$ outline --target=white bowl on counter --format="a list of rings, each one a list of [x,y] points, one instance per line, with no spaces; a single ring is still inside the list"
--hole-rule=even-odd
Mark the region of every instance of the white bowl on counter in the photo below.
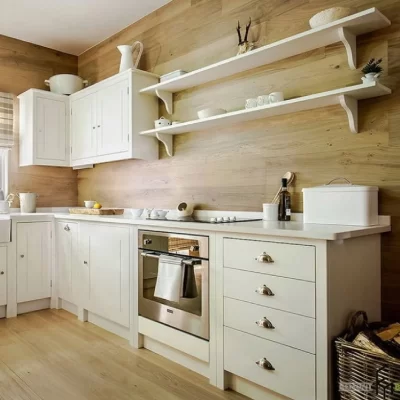
[[[97,201],[84,201],[84,204],[86,208],[92,209],[94,206],[96,202]]]
[[[143,213],[144,209],[132,209],[130,210],[132,217],[136,218],[140,218]]]
[[[197,112],[198,116],[199,119],[203,119],[219,115],[227,113],[228,112],[224,109],[220,108],[207,108]]]
[[[45,81],[46,86],[49,86],[51,92],[60,94],[69,95],[79,91],[88,86],[88,81],[84,80],[80,77],[76,75],[68,74],[58,74],[60,75],[55,75]]]

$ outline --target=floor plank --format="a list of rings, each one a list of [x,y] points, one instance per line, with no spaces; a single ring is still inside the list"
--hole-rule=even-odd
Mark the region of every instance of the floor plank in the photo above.
[[[246,398],[232,391],[223,392],[208,384],[205,378],[147,350],[138,350],[130,347],[127,341],[92,324],[79,322],[74,315],[62,310],[43,310],[0,322],[0,400],[100,400],[159,400],[242,400]]]

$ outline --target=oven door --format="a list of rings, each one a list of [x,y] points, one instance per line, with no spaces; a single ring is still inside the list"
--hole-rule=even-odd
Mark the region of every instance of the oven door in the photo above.
[[[207,259],[201,258],[200,254],[208,257],[208,237],[202,237],[148,231],[139,233],[139,315],[167,325],[209,341],[209,263]],[[181,296],[178,302],[166,300],[155,296],[155,291],[159,268],[160,257],[166,255],[177,261],[176,268],[181,268],[179,260],[186,259],[188,264],[187,270],[190,283],[184,287],[186,293]]]

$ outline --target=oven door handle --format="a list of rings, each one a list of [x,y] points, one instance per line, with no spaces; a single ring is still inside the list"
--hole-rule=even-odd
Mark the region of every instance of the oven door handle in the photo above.
[[[194,258],[186,258],[178,256],[168,254],[167,257],[171,257],[175,258],[180,259],[186,264],[198,264],[202,263],[203,260]],[[142,257],[148,257],[153,258],[160,259],[163,254],[160,254],[152,252],[142,252],[140,253]]]

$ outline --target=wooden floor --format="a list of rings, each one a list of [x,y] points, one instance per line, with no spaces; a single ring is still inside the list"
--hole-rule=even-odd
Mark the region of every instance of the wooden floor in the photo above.
[[[45,310],[16,317],[18,318],[0,320],[0,400],[95,400],[99,399],[110,400],[123,400],[127,399],[144,400],[191,400],[246,399],[238,393],[221,391],[209,385],[206,379],[147,350],[137,350],[130,347],[126,340],[122,339],[91,324],[78,321],[75,316],[61,310]]]

